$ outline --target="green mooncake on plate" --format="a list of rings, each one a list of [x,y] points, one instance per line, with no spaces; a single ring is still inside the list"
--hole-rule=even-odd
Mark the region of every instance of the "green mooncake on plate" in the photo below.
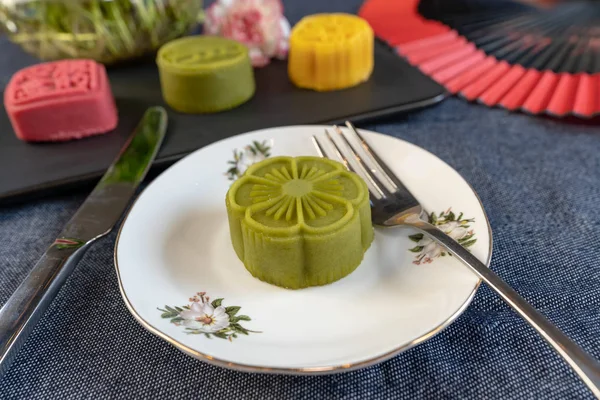
[[[274,157],[252,165],[229,189],[226,200],[232,244],[237,255],[251,274],[261,280],[282,287],[295,289],[328,284],[338,280],[349,274],[358,267],[374,238],[368,189],[364,181],[357,175],[346,170],[342,164],[328,159],[308,157]]]

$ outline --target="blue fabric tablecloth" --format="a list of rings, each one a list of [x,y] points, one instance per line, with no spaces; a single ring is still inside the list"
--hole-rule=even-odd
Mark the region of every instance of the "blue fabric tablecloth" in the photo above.
[[[483,285],[469,308],[457,321],[434,338],[384,363],[364,370],[337,375],[312,377],[278,376],[245,374],[214,367],[188,357],[143,329],[128,312],[120,296],[112,257],[115,234],[98,242],[86,255],[30,337],[7,375],[0,382],[0,399],[67,399],[108,398],[258,399],[592,399],[591,395],[570,369],[500,298]],[[461,173],[479,194],[489,216],[494,235],[492,268],[593,356],[600,358],[600,128],[589,123],[570,123],[489,109],[451,98],[438,106],[364,127],[407,140],[438,155]],[[0,209],[0,305],[5,302],[86,196],[82,192]],[[292,23],[305,13],[339,10],[357,12],[360,0],[284,2]],[[34,60],[4,41],[0,43],[0,81],[5,84],[12,72]]]

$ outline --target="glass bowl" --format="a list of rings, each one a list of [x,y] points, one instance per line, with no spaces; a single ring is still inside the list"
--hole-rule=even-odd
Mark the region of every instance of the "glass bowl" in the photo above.
[[[43,60],[54,60],[70,58],[88,58],[107,65],[140,57],[156,51],[162,44],[190,33],[202,20],[202,0],[0,0],[0,29],[6,33],[11,41],[18,44],[27,52]]]

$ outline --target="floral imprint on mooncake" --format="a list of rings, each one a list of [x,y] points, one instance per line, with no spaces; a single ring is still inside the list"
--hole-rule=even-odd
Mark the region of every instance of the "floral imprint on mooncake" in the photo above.
[[[229,168],[225,174],[231,182],[232,181],[238,179],[244,173],[247,168],[256,163],[270,157],[270,151],[272,147],[272,140],[266,140],[262,141],[254,141],[250,144],[246,146],[241,150],[233,149],[233,159],[228,161]]]
[[[185,333],[190,334],[202,334],[209,338],[215,337],[231,341],[241,335],[248,335],[251,333],[262,333],[244,328],[240,323],[242,321],[251,321],[250,316],[238,314],[241,308],[238,306],[225,306],[222,304],[224,299],[220,298],[210,301],[210,297],[206,295],[206,292],[199,292],[189,298],[189,304],[181,307],[177,306],[171,307],[166,305],[164,309],[158,308],[158,310],[162,312],[161,317],[167,319],[176,326],[181,326],[185,327]]]
[[[13,91],[10,93],[12,97],[12,104],[18,105],[47,99],[56,97],[57,95],[74,94],[83,94],[96,90],[98,83],[98,78],[96,70],[96,63],[89,60],[71,60],[68,61],[45,63],[27,68],[16,73],[14,79]]]
[[[367,185],[359,176],[347,170],[342,163],[324,158],[307,156],[297,157],[278,156],[264,160],[249,167],[241,178],[235,181],[226,195],[226,202],[231,238],[234,250],[246,268],[254,277],[271,284],[290,289],[297,289],[328,284],[347,276],[359,266],[373,239],[373,231]]]
[[[469,223],[475,222],[473,218],[469,219],[464,219],[462,211],[457,217],[450,208],[438,214],[432,213],[428,215],[428,222],[444,232],[466,248],[472,246],[477,240],[474,232]],[[418,233],[409,236],[410,240],[416,243],[415,247],[408,250],[416,254],[413,263],[418,265],[422,264],[432,263],[435,258],[452,255],[428,236]]]

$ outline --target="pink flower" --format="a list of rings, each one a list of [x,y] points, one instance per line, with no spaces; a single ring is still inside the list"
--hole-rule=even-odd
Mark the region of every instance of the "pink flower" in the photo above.
[[[288,39],[290,32],[290,24],[283,15],[283,7],[280,0],[218,0],[207,9],[204,27],[206,34],[226,37],[242,43],[248,47],[252,65],[256,67],[261,67],[267,65],[272,57],[283,59],[287,56],[288,48]]]

